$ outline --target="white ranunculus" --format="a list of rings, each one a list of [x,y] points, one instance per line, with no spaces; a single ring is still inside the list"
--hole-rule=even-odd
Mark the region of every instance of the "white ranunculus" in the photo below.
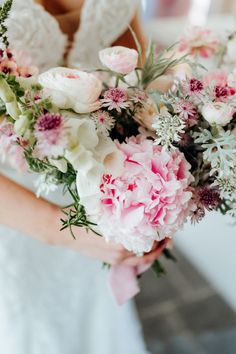
[[[211,102],[213,103],[208,103],[203,106],[202,110],[202,114],[203,116],[211,125],[216,124],[222,126],[224,126],[230,122],[232,118],[234,113],[234,109],[230,106],[227,104],[223,102]]]
[[[130,73],[137,67],[138,63],[138,52],[134,49],[130,49],[126,47],[120,46],[113,46],[115,47],[110,47],[102,50],[99,52],[99,56],[100,60],[104,66],[117,73],[121,74],[126,75]]]
[[[88,113],[99,109],[100,105],[99,99],[102,89],[102,83],[94,74],[62,67],[58,67],[49,70],[39,75],[39,82],[44,89],[47,96],[50,95],[54,104],[61,109],[66,109],[70,108],[79,113]]]

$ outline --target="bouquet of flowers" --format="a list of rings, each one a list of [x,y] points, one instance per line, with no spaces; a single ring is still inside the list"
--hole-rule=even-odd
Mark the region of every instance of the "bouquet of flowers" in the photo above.
[[[64,191],[70,193],[73,202],[64,209],[63,229],[69,227],[73,236],[73,227],[85,227],[101,235],[108,241],[114,241],[140,256],[152,249],[154,242],[170,237],[185,224],[188,218],[198,222],[203,217],[206,210],[218,209],[223,212],[235,213],[236,186],[235,173],[236,169],[235,108],[236,76],[219,70],[200,76],[194,75],[183,80],[174,80],[165,76],[184,62],[188,62],[186,56],[171,55],[173,48],[168,49],[157,55],[154,44],[150,43],[145,54],[145,61],[138,43],[137,50],[120,47],[107,48],[99,52],[102,68],[93,72],[80,71],[62,67],[53,68],[38,75],[35,67],[19,67],[9,49],[4,25],[1,30],[6,46],[0,54],[0,106],[1,112],[0,135],[0,151],[2,158],[23,169],[38,173],[38,194],[56,190],[58,185],[63,185]],[[162,79],[169,90],[163,93],[156,89]],[[2,8],[1,22],[7,17],[8,8]],[[156,260],[155,269],[162,271],[160,263]]]

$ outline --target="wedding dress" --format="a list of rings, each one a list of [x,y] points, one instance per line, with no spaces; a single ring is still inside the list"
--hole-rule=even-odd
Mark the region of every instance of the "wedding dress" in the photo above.
[[[101,266],[101,262],[92,260],[72,251],[58,247],[52,247],[25,236],[14,230],[0,226],[0,354],[146,354],[139,322],[132,301],[120,307],[115,303],[107,284],[107,272]],[[8,23],[8,34],[11,45],[20,60],[23,52],[42,70],[62,64],[67,41],[66,36],[62,33],[56,20],[39,5],[32,0],[14,0]],[[137,5],[136,0],[86,0],[83,6],[79,30],[74,37],[74,42],[68,57],[68,66],[96,67],[99,49],[109,45],[123,33],[135,12]],[[0,168],[0,173],[34,191],[34,174],[19,174],[2,164]],[[61,205],[65,204],[65,199],[52,195],[48,198],[53,202]]]

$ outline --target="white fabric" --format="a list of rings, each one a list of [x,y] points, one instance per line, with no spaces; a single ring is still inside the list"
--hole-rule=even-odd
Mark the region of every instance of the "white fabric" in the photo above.
[[[120,307],[114,302],[107,285],[107,277],[106,270],[102,269],[101,263],[82,256],[75,252],[58,247],[49,246],[41,243],[10,229],[0,226],[0,352],[6,354],[145,354],[146,352],[139,323],[132,302]],[[67,42],[67,38],[62,33],[55,19],[46,12],[41,6],[36,4],[31,0],[15,0],[13,9],[8,23],[9,29],[9,39],[19,55],[27,49],[27,54],[42,70],[56,65],[62,61]],[[109,44],[125,30],[135,10],[135,0],[87,0],[84,5],[80,29],[75,37],[74,47],[69,57],[70,63],[80,61],[84,65],[96,65],[97,49]],[[34,175],[20,175],[0,164],[0,172],[6,175],[15,181],[33,190]],[[64,198],[56,198],[54,194],[51,199],[54,203],[63,204],[68,203]]]

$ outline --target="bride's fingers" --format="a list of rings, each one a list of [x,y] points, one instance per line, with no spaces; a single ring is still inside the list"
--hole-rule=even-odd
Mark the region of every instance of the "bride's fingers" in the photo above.
[[[137,256],[126,258],[123,262],[124,265],[135,266],[145,265],[149,263],[153,263],[162,253],[170,241],[167,237],[166,239],[158,243],[157,244],[156,246],[150,253],[146,254],[142,257],[137,257]]]

